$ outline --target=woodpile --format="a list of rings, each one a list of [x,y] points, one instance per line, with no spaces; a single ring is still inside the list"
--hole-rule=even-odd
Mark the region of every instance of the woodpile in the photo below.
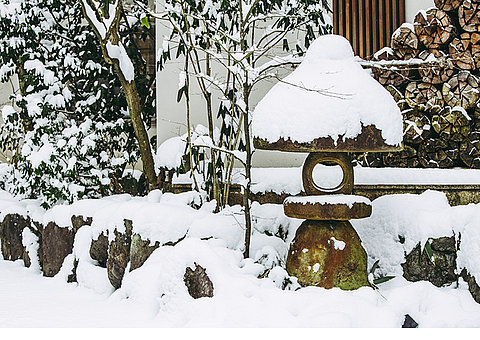
[[[463,0],[435,0],[435,6],[440,9],[444,11],[452,11],[456,10],[460,7],[463,2]]]
[[[451,17],[445,12],[436,8],[431,8],[425,11],[419,11],[415,17],[414,28],[420,42],[428,49],[440,49],[445,45],[455,38],[457,30]]]
[[[374,54],[371,60],[383,62],[373,64],[372,70],[374,76],[392,95],[402,112],[404,123],[404,150],[398,153],[358,155],[357,162],[364,166],[383,167],[459,167],[480,168],[480,0],[435,0],[436,7],[420,11],[416,15],[413,24],[404,23],[392,34],[390,45]]]

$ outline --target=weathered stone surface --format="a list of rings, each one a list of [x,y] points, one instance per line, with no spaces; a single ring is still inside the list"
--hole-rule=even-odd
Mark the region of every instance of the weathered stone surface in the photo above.
[[[50,222],[44,229],[42,235],[42,241],[41,245],[42,249],[42,254],[43,272],[44,276],[51,277],[55,276],[60,270],[66,256],[72,253],[74,238],[74,231],[69,228],[64,228],[57,226],[54,222]]]
[[[89,251],[91,258],[97,261],[98,261],[99,266],[106,268],[107,264],[108,256],[108,252],[109,244],[108,237],[101,233],[97,240],[92,240],[91,246]]]
[[[110,244],[108,254],[108,259],[106,264],[108,277],[110,282],[114,288],[119,289],[121,285],[125,271],[127,265],[130,259],[130,253],[132,230],[132,221],[125,220],[126,233],[122,233],[115,231],[115,238]]]
[[[78,261],[76,258],[74,261],[74,265],[71,274],[68,275],[67,280],[68,283],[78,282],[77,280],[77,276],[76,272],[78,265]]]
[[[456,266],[456,245],[455,237],[444,237],[432,240],[431,246],[433,253],[433,263],[429,258],[425,250],[420,255],[421,249],[420,244],[415,247],[406,257],[405,261],[402,265],[404,273],[403,276],[408,280],[413,282],[423,280],[428,281],[438,287],[455,282],[457,279],[457,275],[455,274]]]
[[[290,248],[286,264],[286,268],[289,275],[297,277],[300,285],[307,286],[318,286],[326,288],[338,287],[345,290],[352,290],[368,285],[367,262],[367,255],[361,244],[359,236],[348,221],[315,221],[305,220],[297,231],[295,239]]]
[[[24,266],[28,268],[31,266],[31,260],[29,255],[25,248],[24,247],[23,254],[23,258]]]
[[[370,151],[377,152],[390,152],[401,151],[401,147],[386,144],[382,136],[382,132],[374,125],[362,126],[362,130],[360,134],[354,138],[347,138],[343,136],[335,140],[330,137],[321,137],[307,143],[302,143],[282,138],[276,142],[271,142],[256,136],[254,139],[254,145],[256,149],[284,151],[291,152],[366,152]]]
[[[469,285],[469,290],[472,296],[477,303],[480,303],[480,287],[473,276],[469,274],[467,270],[463,269],[461,273],[461,276],[466,283],[467,281],[468,287]]]
[[[406,314],[405,317],[404,324],[403,322],[402,328],[416,328],[420,325],[408,314]]]
[[[86,218],[82,216],[78,216],[74,215],[71,217],[71,221],[74,232],[75,233],[83,226],[92,224],[92,217],[88,217]]]
[[[312,196],[312,202],[305,201],[300,199],[306,198],[306,199],[310,196],[300,196],[299,200],[294,197],[290,197],[286,199],[283,205],[285,215],[289,217],[294,218],[313,220],[332,220],[347,221],[351,219],[361,219],[371,216],[372,210],[372,205],[362,202],[356,202],[352,204],[348,203],[335,203],[315,202],[314,198],[319,196]],[[346,197],[354,197],[349,195]]]
[[[130,271],[138,268],[142,266],[155,249],[159,248],[159,244],[157,241],[152,247],[149,240],[143,240],[140,235],[134,234],[132,237],[130,251]]]
[[[41,263],[42,261],[40,260],[42,255],[41,248],[41,228],[39,223],[33,222],[33,226],[29,226],[29,230],[35,235],[37,239],[36,242],[38,246],[38,248],[35,260],[39,262],[40,267],[41,267]],[[25,246],[23,248],[23,258],[24,266],[28,268],[32,265],[32,260],[30,257],[32,254],[31,255]],[[25,228],[22,233],[22,239],[25,235]],[[22,240],[22,243],[25,244],[24,240]]]
[[[318,195],[341,194],[351,195],[354,184],[354,175],[352,159],[348,153],[340,152],[311,152],[305,160],[302,169],[302,179],[304,191],[308,195]],[[341,183],[336,188],[322,188],[315,183],[313,176],[314,168],[320,164],[327,165],[332,164],[336,164],[341,167],[343,174]]]
[[[1,224],[0,222],[0,229],[1,249],[4,259],[7,260],[15,261],[23,258],[24,252],[24,248],[22,242],[22,235],[23,229],[27,228],[31,224],[29,219],[17,214],[7,214]]]
[[[93,220],[91,217],[83,218],[85,217],[81,216],[73,215],[71,218],[72,227],[74,232],[74,234],[82,227],[86,225],[91,225]],[[68,283],[77,282],[77,277],[76,272],[78,265],[78,261],[79,260],[75,259],[73,264],[73,268],[71,274],[68,275],[67,280]]]
[[[195,263],[195,271],[188,267],[184,275],[184,281],[190,295],[195,299],[206,297],[213,297],[214,293],[214,287],[212,282],[208,276],[204,268]]]

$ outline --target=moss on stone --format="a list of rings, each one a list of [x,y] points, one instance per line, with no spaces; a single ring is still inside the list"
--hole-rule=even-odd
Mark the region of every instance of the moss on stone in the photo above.
[[[367,255],[355,230],[348,221],[314,221],[306,220],[298,229],[295,239],[290,248],[287,260],[287,270],[289,274],[298,278],[298,282],[304,286],[318,286],[326,288],[337,287],[346,290],[353,290],[368,285],[367,260]]]

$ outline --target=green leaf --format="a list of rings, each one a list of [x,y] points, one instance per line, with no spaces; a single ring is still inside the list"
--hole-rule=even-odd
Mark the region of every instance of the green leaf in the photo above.
[[[178,90],[177,95],[177,102],[180,102],[182,98],[183,94],[187,95],[187,88],[188,87],[184,86]]]
[[[396,277],[394,276],[383,276],[385,277],[381,277],[377,279],[373,280],[373,283],[377,285],[378,284],[384,283],[389,281],[393,279],[394,278]]]
[[[424,249],[428,257],[428,258],[432,264],[435,264],[434,258],[433,251],[431,247],[430,241],[428,240],[425,245]]]
[[[145,16],[141,18],[141,25],[147,27],[145,28],[150,29],[151,26],[150,25],[149,20],[147,15],[145,15]]]
[[[369,272],[371,274],[373,274],[375,271],[379,266],[379,264],[380,260],[377,260],[373,265]]]

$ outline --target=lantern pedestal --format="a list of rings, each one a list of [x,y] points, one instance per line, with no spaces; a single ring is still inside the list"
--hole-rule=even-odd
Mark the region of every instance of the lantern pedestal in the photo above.
[[[297,232],[288,254],[286,269],[289,274],[298,278],[298,282],[303,286],[320,286],[328,289],[336,287],[346,290],[353,290],[368,285],[367,260],[367,255],[361,244],[361,240],[349,221],[317,221],[307,220],[302,223]]]
[[[365,197],[350,195],[353,189],[354,173],[348,153],[311,153],[305,161],[302,174],[303,178],[304,190],[309,196],[288,197],[284,203],[284,214],[290,217],[306,219],[298,229],[294,240],[289,250],[286,267],[288,273],[298,278],[298,282],[304,286],[318,286],[328,288],[337,287],[346,290],[352,290],[369,285],[367,269],[367,254],[362,246],[360,238],[348,220],[365,218],[370,216],[372,211],[371,202]],[[339,164],[343,171],[343,179],[337,187],[330,190],[320,188],[313,179],[313,170],[317,164]]]

